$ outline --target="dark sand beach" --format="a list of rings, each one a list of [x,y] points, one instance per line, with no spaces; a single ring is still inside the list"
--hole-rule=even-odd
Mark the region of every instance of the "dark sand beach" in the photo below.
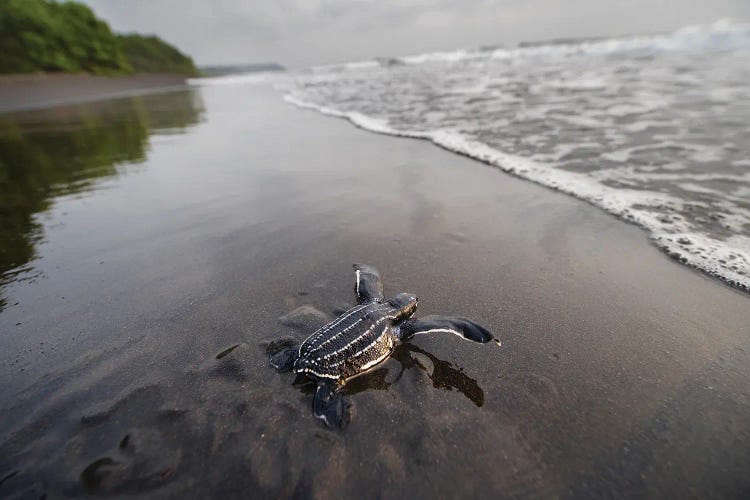
[[[0,75],[0,114],[19,110],[44,108],[58,105],[120,97],[162,89],[171,89],[185,85],[185,75],[163,73],[139,74],[124,76],[96,76],[88,74],[72,74],[60,73],[50,74],[41,73],[37,74]]]
[[[284,104],[278,92],[260,86],[222,86],[0,115],[3,152],[21,192],[8,223],[0,317],[0,498],[18,498],[146,495],[150,498],[341,497],[742,497],[750,491],[750,296],[669,259],[651,244],[644,232],[586,203],[420,141],[372,134],[339,120]],[[353,419],[344,432],[329,431],[311,416],[311,391],[269,368],[264,347],[284,335],[301,339],[354,300],[352,262],[368,262],[381,270],[388,296],[406,290],[420,296],[418,314],[457,314],[478,320],[504,343],[478,346],[449,335],[424,335],[399,348],[384,365],[346,386]],[[48,165],[66,165],[66,175]]]

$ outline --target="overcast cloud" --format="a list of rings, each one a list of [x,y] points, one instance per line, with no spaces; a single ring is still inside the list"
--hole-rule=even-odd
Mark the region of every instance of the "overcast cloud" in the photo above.
[[[367,59],[374,56],[393,56],[519,41],[567,37],[616,35],[668,31],[690,24],[706,24],[727,16],[744,22],[750,20],[750,0],[271,0],[267,1],[251,0],[84,0],[117,31],[132,31],[157,34],[193,57],[198,64],[216,64],[275,61],[291,67]]]

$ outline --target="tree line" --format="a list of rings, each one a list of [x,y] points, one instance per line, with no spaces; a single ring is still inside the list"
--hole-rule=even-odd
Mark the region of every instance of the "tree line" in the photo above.
[[[106,22],[98,18],[88,6],[74,1],[59,2],[52,0],[0,0],[0,73],[69,72],[115,75],[144,72],[159,72],[195,75],[199,73],[191,58],[157,37],[137,34],[114,34]]]

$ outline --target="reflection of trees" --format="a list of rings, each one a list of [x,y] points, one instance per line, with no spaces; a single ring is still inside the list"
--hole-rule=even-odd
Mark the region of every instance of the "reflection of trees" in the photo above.
[[[133,97],[117,100],[9,114],[0,116],[0,287],[29,270],[29,263],[36,257],[35,244],[43,237],[41,228],[34,215],[46,211],[58,196],[89,191],[102,179],[117,175],[117,164],[143,161],[147,154],[149,134],[157,132],[180,132],[201,119],[202,107],[195,94],[189,90],[163,94]],[[5,306],[0,297],[0,311]]]

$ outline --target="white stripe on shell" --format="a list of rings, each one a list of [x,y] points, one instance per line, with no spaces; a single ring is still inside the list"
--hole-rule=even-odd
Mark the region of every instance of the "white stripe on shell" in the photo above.
[[[353,328],[368,317],[364,316],[364,317],[360,318],[344,329],[338,332],[329,338],[325,340],[319,345],[314,348],[311,352],[321,349],[325,345],[329,344],[333,340],[337,338]]]
[[[388,325],[385,325],[382,332],[369,344],[354,354],[335,364],[332,366],[338,366],[350,359],[356,358],[358,356],[369,349],[379,341],[380,341],[384,333],[387,331]],[[386,356],[391,353],[390,352],[386,354]]]
[[[370,344],[359,351],[352,356],[352,357],[356,357],[358,356],[367,350],[380,340],[385,332],[387,331],[388,325],[385,325],[383,329],[379,335]]]
[[[323,356],[322,359],[328,359],[341,352],[345,350],[368,334],[378,325],[389,318],[385,316],[374,323],[373,325],[353,340],[341,348],[333,352]]]
[[[368,369],[378,364],[387,358],[391,353],[392,352],[388,351],[382,356],[368,363],[367,363],[359,369],[363,371]]]
[[[336,380],[340,377],[338,375],[324,374],[319,373],[311,369],[307,368],[303,371],[306,373],[310,373],[316,376],[323,378],[328,378]]]
[[[312,351],[314,351],[322,348],[329,343],[351,329],[359,323],[368,318],[370,314],[381,311],[386,310],[391,307],[387,305],[382,305],[378,307],[367,313],[361,318],[346,328],[335,334],[321,343],[321,344],[315,347]]]
[[[329,324],[325,325],[315,332],[312,333],[308,338],[304,340],[299,349],[298,352],[301,357],[302,353],[302,348],[316,342],[326,333],[346,319],[372,304],[363,304],[365,305],[358,306],[338,318]]]
[[[359,300],[360,275],[361,271],[358,269],[356,270],[355,279],[355,292]]]
[[[338,318],[332,322],[328,324],[323,326],[322,328],[317,331],[321,334],[330,330],[339,324],[344,320],[367,307],[372,304],[365,304],[360,306],[357,306],[348,312]]]

